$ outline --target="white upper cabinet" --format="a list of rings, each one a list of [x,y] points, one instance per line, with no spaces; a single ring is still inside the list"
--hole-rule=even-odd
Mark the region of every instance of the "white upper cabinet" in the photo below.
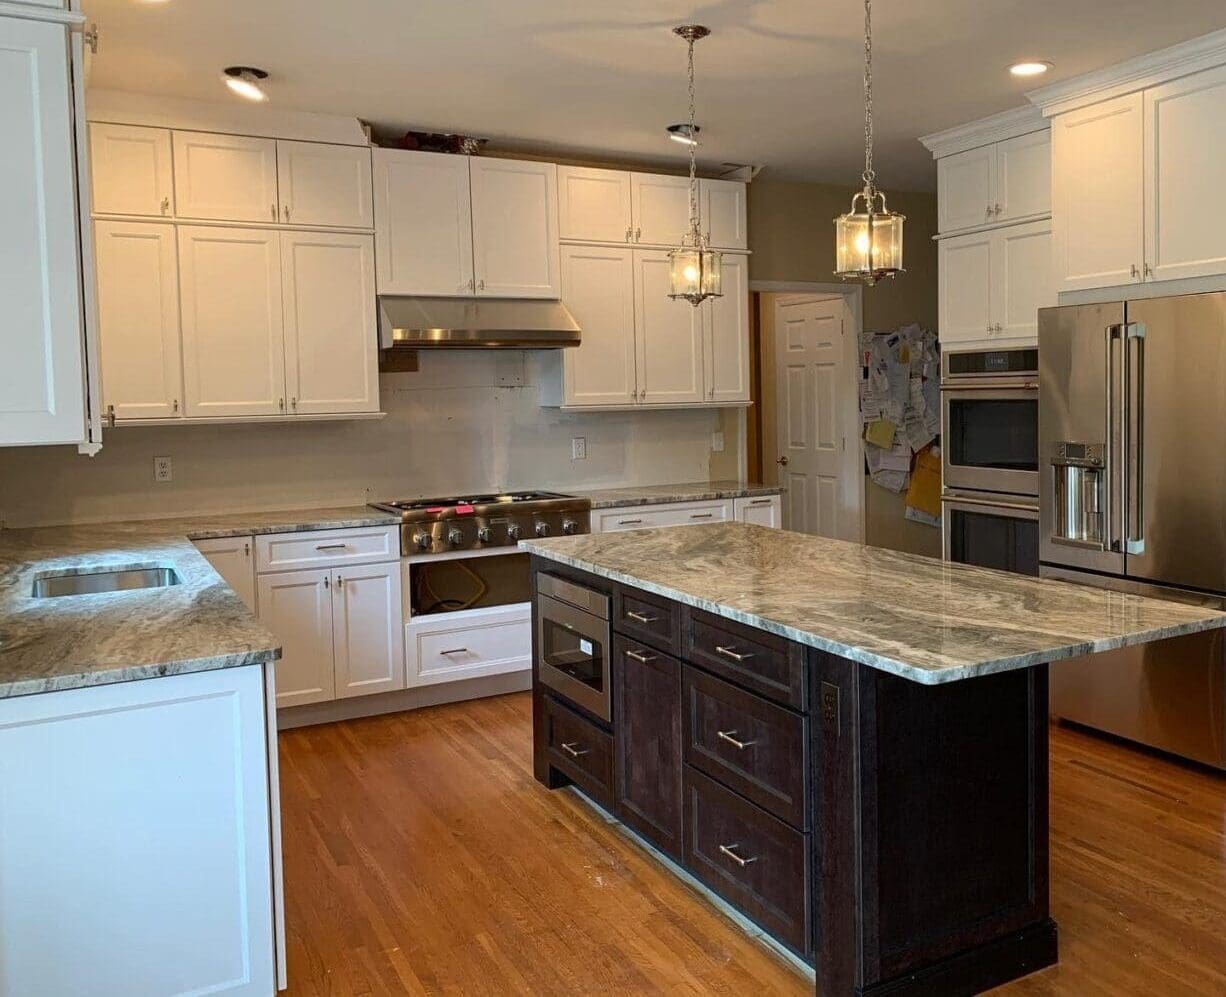
[[[993,197],[993,222],[1011,221],[1050,214],[1051,208],[1051,131],[1046,129],[1002,141],[996,147],[995,179]]]
[[[1057,290],[1064,291],[1128,284],[1142,279],[1144,265],[1143,94],[1138,92],[1058,115],[1052,121],[1053,203],[1053,239]]]
[[[1226,273],[1226,208],[1222,196],[1222,178],[1226,155],[1226,66],[1200,72],[1151,89],[1144,92],[1145,206],[1145,248],[1146,276],[1152,279],[1188,278]]]
[[[371,152],[369,148],[279,140],[276,149],[281,221],[288,224],[314,227],[373,228]]]
[[[374,149],[373,154],[374,193],[378,292],[384,294],[451,296],[470,295],[474,292],[472,227],[468,157],[435,153]]]
[[[185,413],[194,417],[286,415],[280,232],[267,230],[185,226],[178,229],[180,269]]]
[[[702,224],[712,246],[719,249],[748,250],[746,183],[734,181],[701,179],[699,183],[699,194],[702,212]]]
[[[634,253],[636,306],[635,311],[639,401],[644,404],[675,404],[698,403],[704,401],[703,311],[686,301],[669,299],[670,265],[668,252],[637,249]]]
[[[748,261],[746,256],[725,255],[722,260],[722,296],[704,302],[702,306],[705,335],[704,350],[706,399],[713,402],[748,402],[750,398],[750,345],[749,322]]]
[[[942,239],[939,243],[939,335],[942,347],[985,340],[993,336],[992,297],[992,254],[993,232],[986,231]]]
[[[1001,339],[1037,341],[1038,331],[1037,310],[1057,303],[1052,261],[1051,223],[1048,219],[1003,228],[994,232],[991,259],[992,319],[995,338]]]
[[[563,368],[563,404],[569,406],[633,405],[637,396],[635,344],[634,268],[632,251],[623,247],[562,246],[562,299],[583,330],[579,347],[561,351]]]
[[[633,241],[631,194],[631,174],[622,171],[565,166],[558,166],[559,215],[559,237],[563,240],[615,243],[629,243]]]
[[[166,217],[174,214],[171,131],[165,129],[102,123],[89,124],[93,188],[93,211],[102,214],[116,214],[151,217]]]
[[[558,224],[557,166],[543,162],[469,157],[472,206],[473,263],[477,295],[491,297],[558,298],[560,294]]]
[[[399,561],[332,569],[335,695],[338,699],[403,689],[405,685],[404,638],[401,623],[401,567]]]
[[[284,301],[286,390],[291,414],[371,412],[378,410],[377,321],[375,310],[374,256],[372,238],[366,235],[310,232],[281,232],[281,268]]]
[[[996,170],[995,146],[987,145],[938,159],[938,230],[943,233],[990,224],[993,220],[995,201],[994,182]]]
[[[277,141],[269,139],[195,132],[177,132],[173,133],[175,209],[179,218],[244,222],[282,222],[278,194],[277,161]]]
[[[119,419],[178,418],[183,395],[180,347],[179,299],[176,236],[174,226],[164,223],[101,221],[94,223],[99,314],[103,407]]]
[[[634,225],[634,239],[636,243],[672,246],[678,244],[689,228],[689,182],[687,177],[632,173],[631,178],[632,209]]]
[[[0,16],[0,134],[4,134],[4,150],[0,157],[0,312],[4,326],[0,338],[0,445],[78,443],[86,439],[85,379],[82,284],[75,169],[73,99],[65,25]]]

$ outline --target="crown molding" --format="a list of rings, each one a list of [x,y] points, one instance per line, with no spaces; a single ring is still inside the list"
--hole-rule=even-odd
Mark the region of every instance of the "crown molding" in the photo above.
[[[1020,107],[924,136],[918,139],[937,159],[1019,136],[1047,129],[1049,125],[1036,107],[1029,105]]]
[[[1206,69],[1226,64],[1226,28],[1158,51],[1137,57],[1112,66],[1028,92],[1027,99],[1047,117],[1131,93]]]

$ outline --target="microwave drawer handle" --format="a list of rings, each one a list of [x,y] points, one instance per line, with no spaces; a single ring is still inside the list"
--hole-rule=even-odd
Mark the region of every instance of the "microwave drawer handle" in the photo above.
[[[560,747],[568,754],[577,759],[589,753],[589,750],[578,746],[578,742],[563,742]]]
[[[727,845],[721,844],[718,847],[719,852],[735,862],[739,867],[744,868],[757,860],[756,857],[743,857],[737,853],[738,844]]]
[[[625,656],[641,663],[646,664],[656,660],[656,656],[633,650],[626,650]]]
[[[720,645],[716,645],[715,649],[716,653],[739,663],[749,660],[755,656],[752,652],[746,653],[739,653],[733,648]]]
[[[649,625],[658,622],[658,617],[640,613],[632,610],[627,610],[625,614],[627,618],[644,625]]]

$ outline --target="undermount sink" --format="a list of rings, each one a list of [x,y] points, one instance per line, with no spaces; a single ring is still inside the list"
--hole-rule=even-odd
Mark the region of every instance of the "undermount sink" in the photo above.
[[[155,566],[142,568],[85,570],[80,572],[40,576],[35,579],[32,594],[34,598],[45,598],[158,588],[180,584],[180,579],[174,568],[166,566]]]

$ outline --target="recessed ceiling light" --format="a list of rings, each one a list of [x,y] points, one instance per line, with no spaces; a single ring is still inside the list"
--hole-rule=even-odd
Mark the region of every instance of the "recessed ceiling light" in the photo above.
[[[1031,60],[1017,62],[1009,67],[1009,72],[1016,77],[1031,77],[1041,75],[1049,71],[1052,67],[1052,63],[1044,61]]]
[[[691,133],[691,126],[687,123],[668,125],[667,130],[670,139],[679,143],[687,145],[698,145],[698,136],[701,130],[700,126],[694,125]]]
[[[267,79],[269,74],[264,70],[252,67],[232,66],[223,69],[223,80],[232,92],[248,100],[261,102],[267,100],[267,95],[260,85],[261,81]]]

